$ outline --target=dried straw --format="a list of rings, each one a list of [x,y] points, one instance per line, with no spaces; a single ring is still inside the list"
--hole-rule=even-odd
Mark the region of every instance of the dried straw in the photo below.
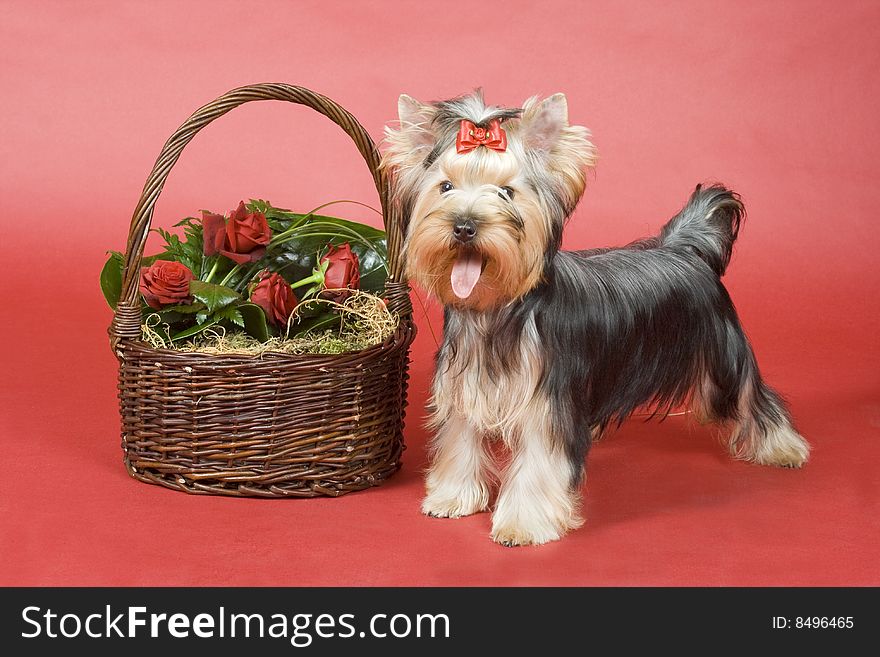
[[[361,350],[385,342],[395,331],[399,322],[399,316],[390,312],[381,298],[367,292],[355,290],[344,302],[340,303],[326,299],[313,298],[300,303],[292,315],[284,335],[261,342],[243,331],[228,332],[222,327],[211,327],[185,342],[172,342],[168,337],[170,326],[161,323],[159,316],[155,314],[148,316],[141,327],[143,341],[155,348],[173,349],[177,351],[229,355],[261,355],[268,352],[290,354],[338,354]],[[326,329],[288,337],[296,328],[293,320],[301,309],[315,309],[318,305],[336,311],[340,317],[336,329]]]

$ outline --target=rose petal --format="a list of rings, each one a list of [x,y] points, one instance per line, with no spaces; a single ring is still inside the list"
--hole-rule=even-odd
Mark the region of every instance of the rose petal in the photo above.
[[[247,230],[242,233],[256,245],[261,245],[265,246],[269,244],[272,235],[271,230],[265,217],[262,213],[253,213],[247,222]]]
[[[239,222],[246,218],[248,214],[247,209],[243,201],[240,201],[239,205],[230,215],[230,220],[233,221]]]
[[[325,273],[324,282],[324,288],[338,288],[345,287],[346,274],[344,265],[343,267],[337,262],[331,261],[330,265]]]
[[[147,290],[142,288],[141,292],[148,306],[154,309],[158,310],[162,308],[162,303],[157,296],[151,293]]]
[[[232,218],[230,218],[225,227],[224,236],[224,244],[218,248],[232,252],[239,253],[237,233],[237,222]]]
[[[261,307],[266,315],[268,321],[277,327],[286,324],[297,303],[297,299],[292,289],[285,279],[276,273],[271,273],[261,279],[251,292],[250,300]]]
[[[265,255],[266,251],[266,247],[261,247],[249,253],[237,253],[223,249],[220,253],[238,264],[244,264],[257,261]]]
[[[193,273],[183,264],[175,261],[167,261],[157,260],[150,267],[141,269],[140,290],[150,308],[159,309],[163,305],[184,303],[190,301],[189,283],[194,277]]]
[[[225,218],[219,215],[203,211],[202,228],[203,226],[203,248],[205,256],[211,256],[216,254],[223,245],[224,235],[226,223]],[[217,236],[221,237],[218,245]]]
[[[255,262],[259,260],[266,254],[267,248],[264,246],[258,246],[248,254],[247,254],[251,261]]]

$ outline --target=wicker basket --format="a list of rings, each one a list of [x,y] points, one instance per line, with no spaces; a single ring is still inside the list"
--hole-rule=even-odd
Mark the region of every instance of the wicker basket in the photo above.
[[[234,89],[196,111],[166,142],[145,185],[130,226],[121,295],[110,330],[111,344],[119,362],[119,393],[125,466],[133,478],[190,493],[272,497],[337,496],[379,484],[399,469],[403,443],[402,433],[407,388],[408,350],[415,333],[407,283],[403,278],[400,255],[402,238],[401,222],[389,199],[389,183],[379,167],[379,154],[371,138],[353,116],[328,98],[303,88],[282,84],[261,84]],[[154,206],[169,173],[186,144],[207,124],[243,103],[261,100],[282,100],[310,107],[339,125],[354,141],[373,177],[379,194],[387,235],[390,274],[385,288],[389,307],[402,318],[398,330],[385,344],[341,355],[291,355],[270,353],[260,356],[214,355],[157,349],[141,342],[139,271]]]

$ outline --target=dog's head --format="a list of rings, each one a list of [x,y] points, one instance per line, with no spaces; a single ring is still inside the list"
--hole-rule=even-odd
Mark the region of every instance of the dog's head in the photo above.
[[[522,109],[486,106],[480,93],[425,105],[404,94],[399,101],[399,128],[387,128],[383,166],[392,172],[397,200],[408,223],[404,248],[408,276],[446,304],[482,310],[493,308],[524,295],[541,281],[545,266],[560,247],[563,224],[584,192],[586,170],[594,165],[595,153],[586,128],[568,125],[567,99],[562,94],[526,100]]]

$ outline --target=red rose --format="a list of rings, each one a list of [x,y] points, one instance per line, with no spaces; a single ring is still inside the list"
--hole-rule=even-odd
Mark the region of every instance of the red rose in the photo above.
[[[159,309],[164,305],[187,303],[191,300],[189,285],[190,281],[194,279],[194,275],[190,269],[181,263],[174,261],[168,261],[156,260],[151,266],[142,268],[140,276],[140,290],[149,306],[155,309]]]
[[[276,273],[270,273],[264,272],[262,277],[250,294],[250,300],[263,309],[269,322],[276,326],[286,325],[290,316],[298,303],[297,298],[291,287],[283,277]]]
[[[264,215],[258,212],[249,213],[242,201],[236,210],[232,212],[227,222],[223,216],[203,211],[203,237],[204,255],[209,256],[220,253],[238,264],[257,261],[265,255],[267,246],[271,239],[271,230]]]
[[[331,245],[326,255],[321,259],[321,263],[329,263],[324,276],[322,297],[341,303],[350,296],[350,290],[355,290],[359,288],[360,277],[358,256],[351,249],[349,243],[344,243],[337,247]]]

